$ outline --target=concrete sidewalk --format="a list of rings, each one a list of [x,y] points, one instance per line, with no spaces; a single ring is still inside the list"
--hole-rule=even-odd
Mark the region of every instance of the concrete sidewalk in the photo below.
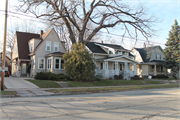
[[[11,87],[11,89],[16,88],[14,89],[19,88],[40,88],[34,84],[30,82],[25,80],[26,79],[30,79],[32,78],[22,77],[5,77],[4,82],[4,83],[6,87],[6,88],[10,89]]]
[[[71,95],[71,92],[67,92],[57,93],[48,92],[45,90],[58,89],[82,89],[87,88],[85,89],[92,88],[106,88],[121,87],[139,86],[146,86],[148,85],[123,85],[121,86],[107,86],[91,87],[76,87],[60,88],[13,88],[5,89],[5,91],[15,91],[17,92],[17,96],[16,97],[30,97],[45,96],[60,95]],[[147,86],[165,85],[169,85],[167,84],[150,84]],[[75,94],[87,94],[92,92],[78,92]],[[16,96],[1,96],[4,97],[14,97]],[[108,91],[111,92],[116,92],[116,90],[112,91]],[[118,93],[118,90],[117,91]]]

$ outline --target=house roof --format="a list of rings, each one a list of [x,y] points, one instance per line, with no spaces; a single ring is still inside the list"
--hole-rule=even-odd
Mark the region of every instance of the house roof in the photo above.
[[[40,38],[40,35],[38,34],[23,32],[19,32],[17,31],[16,33],[18,49],[19,59],[30,59],[29,55],[28,57],[29,51],[28,41],[32,39],[33,38]]]
[[[125,58],[129,60],[139,64],[139,62],[132,59],[126,56],[122,55],[117,55],[119,56],[109,57],[98,59],[95,60],[98,61],[106,61],[107,59],[107,61],[119,58]]]
[[[47,56],[61,56],[65,54],[66,53],[58,52],[54,52],[46,55]]]
[[[139,52],[142,58],[143,62],[150,62],[150,59],[153,52],[156,48],[161,47],[159,46],[153,46],[153,47],[139,48],[133,48]]]
[[[128,51],[128,50],[123,48],[121,45],[110,44],[100,43],[96,43],[100,45],[101,45],[112,48],[117,50]]]
[[[19,59],[30,59],[29,52],[30,54],[29,50],[29,48],[28,44],[29,40],[33,39],[33,38],[37,39],[41,39],[42,40],[37,46],[34,50],[33,52],[35,52],[41,44],[43,41],[53,29],[50,30],[46,32],[41,36],[40,35],[40,34],[29,33],[25,32],[18,32],[18,31],[16,32],[17,40],[18,47]]]
[[[94,42],[88,42],[86,46],[94,53],[98,53],[107,54],[107,52],[103,50],[100,46],[102,45],[103,46],[109,47],[117,50],[128,51],[130,50],[128,50],[123,48],[122,46],[113,44],[109,44]],[[130,56],[133,56],[131,53]]]
[[[97,42],[88,42],[86,46],[94,53],[98,53],[107,54],[107,52],[106,52],[99,46],[94,44]]]

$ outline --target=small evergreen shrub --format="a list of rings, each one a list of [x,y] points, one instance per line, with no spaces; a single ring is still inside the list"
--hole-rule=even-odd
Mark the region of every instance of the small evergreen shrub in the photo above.
[[[123,75],[121,73],[119,76],[119,80],[123,80]]]
[[[117,80],[119,79],[119,76],[118,75],[114,75],[114,79]]]
[[[49,80],[60,81],[64,80],[62,81],[67,80],[70,78],[66,75],[62,74],[57,74],[49,72],[40,72],[36,74],[34,78],[40,80]]]
[[[168,78],[168,76],[162,75],[158,75],[156,76],[152,76],[152,79],[157,78]]]
[[[136,75],[130,78],[133,80],[140,80],[139,76],[138,75]]]

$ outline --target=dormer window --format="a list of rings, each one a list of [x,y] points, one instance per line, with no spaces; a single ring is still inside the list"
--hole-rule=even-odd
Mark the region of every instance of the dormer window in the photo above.
[[[122,55],[122,52],[120,51],[116,51],[115,54]]]
[[[111,51],[109,51],[109,54],[113,54],[113,52]]]
[[[46,44],[46,51],[51,51],[51,41],[47,41]]]
[[[30,45],[30,52],[34,51],[33,50],[33,42],[31,40]]]
[[[58,42],[54,42],[54,52],[60,51],[59,50],[59,43]]]

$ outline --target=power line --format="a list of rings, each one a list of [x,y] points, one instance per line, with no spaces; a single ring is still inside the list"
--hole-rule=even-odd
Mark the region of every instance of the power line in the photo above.
[[[22,13],[18,13],[10,11],[7,12],[10,13],[9,16],[14,17],[21,19],[23,19],[17,16],[11,15],[12,14],[20,15],[23,16],[31,18],[43,20],[43,21],[40,22],[44,23],[48,22],[47,21],[46,19],[34,17],[34,16],[27,15],[27,13],[23,14]],[[108,35],[120,37],[123,38],[121,37],[130,39],[132,39],[127,41],[136,40],[144,42],[147,42],[147,40],[138,39],[126,36],[116,34],[108,33],[101,31],[98,32],[101,33]],[[148,41],[153,44],[154,43],[155,44],[164,45],[165,47],[164,43],[163,43],[154,42]],[[31,19],[25,19],[28,20],[35,22],[39,22],[40,21],[36,21]],[[0,12],[4,12],[6,10],[0,10]],[[90,29],[88,30],[92,30],[94,29]],[[45,21],[46,21],[46,22],[42,22]]]

